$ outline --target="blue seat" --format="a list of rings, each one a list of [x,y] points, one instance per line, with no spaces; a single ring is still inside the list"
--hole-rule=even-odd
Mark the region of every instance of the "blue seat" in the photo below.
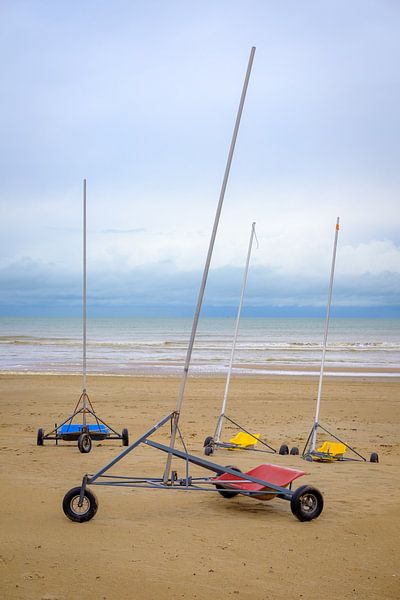
[[[78,424],[72,423],[70,424],[66,423],[57,429],[57,434],[61,439],[68,440],[77,440],[81,434],[83,429],[83,424]],[[87,424],[88,431],[91,438],[96,439],[104,439],[110,434],[110,430],[106,426],[101,423]]]

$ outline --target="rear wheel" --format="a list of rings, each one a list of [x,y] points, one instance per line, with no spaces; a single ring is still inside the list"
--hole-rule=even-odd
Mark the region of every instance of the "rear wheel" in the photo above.
[[[206,456],[210,456],[212,455],[214,451],[213,446],[209,445],[204,447],[204,453]]]
[[[216,488],[221,496],[227,499],[228,499],[232,498],[236,496],[241,492],[233,491],[228,491],[224,486],[216,484]],[[230,465],[227,465],[226,468],[232,469],[240,473],[242,472],[238,467]]]
[[[299,451],[298,447],[292,447],[290,451],[290,455],[299,455]]]
[[[89,434],[85,433],[84,433],[79,436],[78,441],[78,448],[81,453],[88,453],[91,451],[92,445],[92,441]]]
[[[208,446],[213,443],[214,440],[212,436],[207,436],[204,441],[203,444],[204,447]]]
[[[279,452],[280,455],[287,455],[289,454],[289,450],[287,445],[286,444],[282,444],[280,447]]]
[[[74,487],[65,494],[63,501],[63,510],[66,516],[72,521],[81,523],[92,519],[95,515],[98,508],[98,504],[96,496],[88,489],[85,490],[81,507],[79,506],[81,487]]]
[[[322,494],[315,487],[305,485],[296,489],[291,498],[291,509],[293,514],[301,521],[309,521],[318,517],[321,513],[323,509],[324,503]]]
[[[39,446],[43,446],[44,444],[44,430],[41,428],[39,428],[37,434],[37,445]]]
[[[379,458],[377,453],[376,452],[372,452],[374,453],[371,453],[370,458],[370,462],[377,463],[379,462]]]
[[[128,446],[129,444],[129,438],[128,429],[126,428],[125,427],[122,431],[122,445],[124,446]]]

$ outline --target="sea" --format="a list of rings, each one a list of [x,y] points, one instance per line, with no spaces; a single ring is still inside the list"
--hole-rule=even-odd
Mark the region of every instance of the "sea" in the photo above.
[[[134,375],[140,373],[163,376],[180,374],[183,369],[192,323],[191,319],[175,317],[160,317],[136,318],[89,318],[87,324],[87,374],[122,375]],[[325,320],[318,318],[242,318],[235,352],[233,373],[244,374],[301,375],[319,375]],[[82,320],[78,318],[17,318],[1,317],[0,322],[0,373],[27,373],[78,374],[82,372]],[[327,376],[363,376],[400,377],[400,319],[333,318],[330,323],[325,363]],[[229,365],[235,321],[228,318],[201,318],[195,342],[190,369],[191,374],[225,374]]]

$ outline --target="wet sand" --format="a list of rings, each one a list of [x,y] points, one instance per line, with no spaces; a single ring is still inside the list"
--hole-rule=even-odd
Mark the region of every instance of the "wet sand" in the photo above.
[[[303,524],[292,515],[288,501],[262,502],[240,496],[227,500],[215,493],[96,488],[100,510],[91,522],[78,525],[67,520],[60,508],[65,491],[80,483],[83,474],[97,471],[122,450],[118,441],[95,443],[91,454],[80,454],[75,444],[35,446],[38,426],[48,431],[71,413],[80,393],[81,379],[75,376],[5,375],[0,377],[1,427],[1,598],[9,599],[72,600],[83,596],[89,600],[199,598],[278,600],[290,598],[314,599],[329,598],[376,600],[400,598],[400,530],[399,507],[400,481],[400,378],[326,378],[320,422],[368,457],[373,450],[379,452],[380,464],[351,462],[330,464],[307,463],[299,457],[218,450],[213,460],[222,464],[237,464],[243,471],[265,462],[302,469],[309,473],[294,484],[315,484],[324,493],[325,509],[319,519]],[[282,442],[302,448],[313,423],[317,385],[316,377],[234,377],[227,414],[278,448]],[[89,395],[99,416],[118,430],[128,426],[131,441],[174,408],[179,382],[176,377],[96,377],[89,377]],[[203,456],[203,438],[213,433],[223,394],[224,378],[196,377],[189,380],[181,424],[189,450]],[[114,469],[120,475],[162,475],[166,455],[142,445]],[[168,430],[159,430],[153,438],[167,443]],[[182,477],[185,463],[174,460],[174,467]],[[224,437],[227,441],[236,431],[226,426]]]

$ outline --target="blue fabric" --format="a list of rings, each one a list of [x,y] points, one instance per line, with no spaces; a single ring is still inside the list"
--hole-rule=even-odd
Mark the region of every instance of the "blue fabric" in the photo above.
[[[83,428],[83,424],[69,424],[67,423],[62,426],[58,428],[58,434],[62,435],[67,434],[80,433]],[[89,432],[105,434],[109,434],[109,429],[104,425],[100,423],[99,425],[93,424],[87,425]]]

